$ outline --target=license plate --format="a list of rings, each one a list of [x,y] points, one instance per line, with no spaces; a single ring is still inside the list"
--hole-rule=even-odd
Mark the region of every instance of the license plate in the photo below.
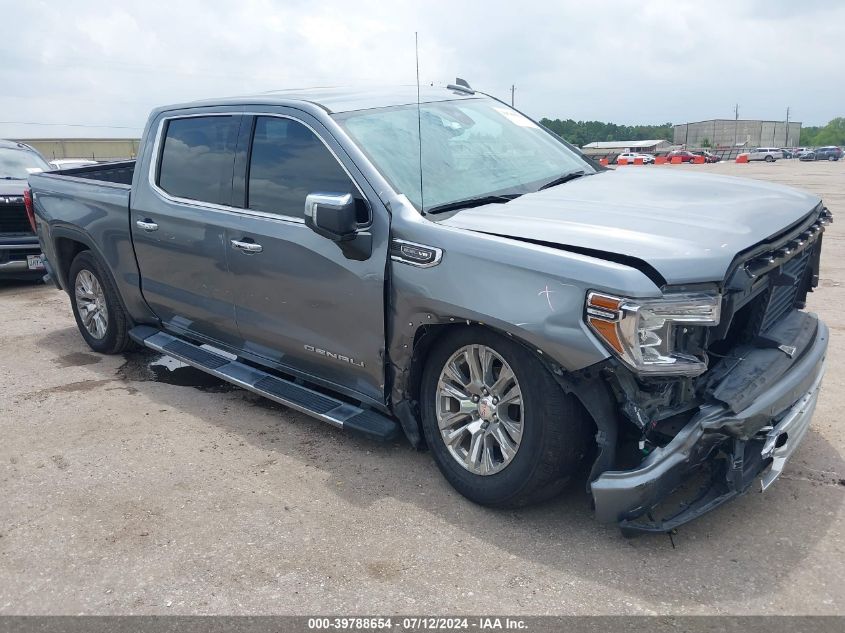
[[[44,270],[45,268],[42,257],[42,255],[28,255],[27,260],[28,270]]]

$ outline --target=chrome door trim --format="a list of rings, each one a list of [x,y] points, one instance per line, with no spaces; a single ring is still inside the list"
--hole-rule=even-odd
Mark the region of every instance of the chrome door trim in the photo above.
[[[263,112],[241,111],[237,111],[205,113],[200,112],[179,115],[165,116],[160,119],[157,128],[147,177],[149,186],[154,193],[166,201],[213,211],[280,221],[305,226],[305,218],[281,214],[277,214],[195,200],[172,195],[159,187],[156,181],[161,159],[161,154],[165,125],[171,120],[191,118],[202,118],[214,116],[259,116],[289,119],[301,124],[307,128],[315,135],[331,154],[347,175],[361,196],[369,204],[371,216],[368,223],[360,225],[363,229],[372,224],[372,212],[373,206],[355,178],[339,158],[337,154],[316,130],[306,122],[291,115]]]

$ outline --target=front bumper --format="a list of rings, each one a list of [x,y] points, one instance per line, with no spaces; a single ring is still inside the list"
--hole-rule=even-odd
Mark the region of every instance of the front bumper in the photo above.
[[[625,531],[665,532],[685,523],[747,491],[758,479],[765,490],[782,472],[785,463],[805,436],[815,407],[823,374],[829,335],[826,325],[812,315],[803,315],[816,321],[815,336],[802,355],[776,380],[757,393],[749,405],[736,413],[724,404],[706,404],[698,412],[668,444],[653,451],[632,471],[606,471],[591,483],[597,519],[606,522],[618,522]],[[693,500],[684,502],[677,513],[662,519],[654,519],[653,510],[704,466],[712,468],[710,479]],[[646,523],[640,519],[645,515],[649,518]],[[755,387],[750,379],[748,389]]]
[[[33,237],[18,237],[14,238],[0,238],[0,278],[30,279],[43,277],[46,272],[46,269],[30,270],[27,259],[28,255],[41,255],[41,248],[37,238]]]

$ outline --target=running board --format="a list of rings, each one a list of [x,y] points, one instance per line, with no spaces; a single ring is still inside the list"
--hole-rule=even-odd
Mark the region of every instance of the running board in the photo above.
[[[230,355],[224,356],[222,350],[218,353],[191,343],[149,326],[136,326],[129,331],[129,336],[137,343],[174,358],[223,380],[340,428],[380,441],[390,441],[398,435],[398,424],[393,420],[379,413],[344,402],[241,362]]]

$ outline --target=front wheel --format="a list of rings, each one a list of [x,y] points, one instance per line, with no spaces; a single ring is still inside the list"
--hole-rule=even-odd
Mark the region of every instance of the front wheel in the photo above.
[[[89,251],[81,251],[72,262],[68,277],[72,308],[74,316],[81,334],[91,349],[99,353],[112,354],[121,352],[133,345],[128,335],[129,321],[110,278],[96,257]]]
[[[765,161],[768,162],[774,162],[775,158],[770,155],[768,155],[765,157]]]
[[[838,159],[834,156],[832,155],[828,157],[829,162],[830,161],[835,161]]]
[[[423,375],[420,396],[423,428],[427,443],[441,472],[459,492],[474,502],[497,507],[518,507],[550,498],[562,490],[586,453],[590,426],[587,414],[575,398],[564,393],[548,371],[533,354],[520,344],[482,328],[462,328],[444,335],[429,355]]]

